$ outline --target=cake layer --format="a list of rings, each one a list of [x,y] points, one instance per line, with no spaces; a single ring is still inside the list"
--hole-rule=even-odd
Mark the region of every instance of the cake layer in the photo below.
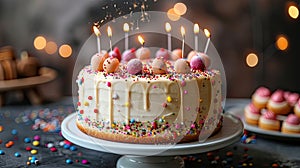
[[[218,124],[222,112],[221,99],[221,78],[218,71],[192,72],[188,74],[180,74],[172,73],[161,75],[151,75],[147,74],[133,75],[122,73],[122,66],[119,73],[94,72],[89,65],[80,72],[78,79],[78,96],[79,94],[77,124],[81,130],[90,135],[104,139],[116,141],[116,134],[128,137],[138,137],[151,140],[134,140],[119,140],[122,141],[136,143],[155,143],[163,141],[168,142],[178,142],[188,135],[193,136],[192,140],[199,135],[201,131],[204,136],[209,136],[208,134],[212,133]]]

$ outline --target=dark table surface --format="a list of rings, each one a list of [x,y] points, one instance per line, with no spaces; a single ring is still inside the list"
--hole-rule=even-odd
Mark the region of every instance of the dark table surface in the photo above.
[[[60,135],[60,124],[64,118],[75,111],[71,97],[67,97],[57,102],[37,106],[23,105],[19,105],[0,107],[0,151],[4,152],[0,157],[0,167],[6,168],[17,167],[34,167],[38,166],[34,164],[27,165],[27,161],[29,161],[29,157],[35,156],[39,161],[38,167],[91,167],[108,168],[115,167],[117,161],[121,156],[117,154],[105,153],[83,148],[77,145],[73,145],[77,150],[71,150],[62,146],[65,139]],[[229,146],[219,150],[203,153],[182,156],[185,161],[185,167],[273,167],[300,167],[300,140],[296,139],[279,139],[249,132],[247,136],[256,135],[254,143],[246,143],[236,142]],[[225,111],[238,107],[242,108],[250,101],[246,99],[226,99]],[[25,143],[24,138],[30,138],[32,141],[36,134],[41,138],[39,146],[35,146],[31,143]],[[38,150],[38,153],[34,155],[24,149],[27,147]],[[53,152],[46,146],[51,142],[58,151]],[[15,143],[8,148],[6,145],[10,140]],[[74,163],[70,164],[66,163],[67,158]],[[17,151],[21,156],[16,158],[15,154]],[[83,160],[88,160],[87,164],[82,163]]]

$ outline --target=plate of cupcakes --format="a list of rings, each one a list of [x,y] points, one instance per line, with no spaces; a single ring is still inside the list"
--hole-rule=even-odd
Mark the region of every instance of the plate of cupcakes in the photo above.
[[[232,108],[228,110],[229,113],[234,115],[238,117],[243,121],[245,129],[249,131],[269,136],[280,138],[296,139],[300,139],[300,103],[299,94],[288,91],[278,89],[272,92],[266,87],[259,87],[253,94],[251,98],[245,105],[238,108]]]

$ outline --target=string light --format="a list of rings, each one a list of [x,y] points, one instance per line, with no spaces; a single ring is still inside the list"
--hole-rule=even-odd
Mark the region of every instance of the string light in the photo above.
[[[180,19],[180,15],[176,14],[173,8],[172,8],[168,10],[167,14],[168,18],[172,21],[176,21]]]
[[[257,55],[253,53],[249,53],[246,58],[246,62],[249,67],[255,67],[258,63],[258,56]]]
[[[185,4],[183,3],[176,3],[174,6],[174,11],[177,15],[181,15],[180,16],[185,14],[187,10],[187,8]]]
[[[34,44],[33,42],[35,48],[38,50],[41,50],[45,48],[46,46],[46,41],[45,37],[41,36],[37,36],[34,40]]]
[[[281,50],[282,51],[286,50],[287,49],[289,44],[287,38],[283,35],[279,35],[277,36],[276,45],[277,49]]]
[[[288,9],[288,13],[291,18],[296,19],[298,18],[299,14],[299,10],[297,6],[293,4],[292,4],[290,5],[289,5]]]
[[[59,53],[61,57],[66,58],[70,57],[72,54],[72,49],[70,45],[64,44],[65,45],[61,45],[59,49]]]
[[[46,53],[51,55],[55,53],[57,50],[57,44],[55,43],[56,42],[51,41],[47,42],[45,49]]]

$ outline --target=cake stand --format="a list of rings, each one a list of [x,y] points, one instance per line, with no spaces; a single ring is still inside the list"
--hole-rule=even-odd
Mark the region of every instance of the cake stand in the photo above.
[[[184,162],[182,158],[177,155],[186,155],[191,154],[202,153],[222,148],[230,145],[240,140],[240,138],[243,132],[243,125],[241,121],[237,118],[233,116],[228,114],[224,114],[224,120],[222,129],[217,133],[209,138],[204,142],[200,143],[198,142],[194,142],[178,144],[170,146],[171,145],[159,145],[137,144],[122,143],[107,141],[95,138],[87,135],[79,130],[76,125],[76,113],[73,113],[63,120],[61,128],[62,128],[62,133],[64,137],[73,143],[86,148],[91,149],[98,151],[111,153],[115,153],[121,155],[125,155],[118,160],[117,164],[117,168],[129,168],[133,167],[140,168],[163,168],[170,167],[175,168],[184,167]]]

